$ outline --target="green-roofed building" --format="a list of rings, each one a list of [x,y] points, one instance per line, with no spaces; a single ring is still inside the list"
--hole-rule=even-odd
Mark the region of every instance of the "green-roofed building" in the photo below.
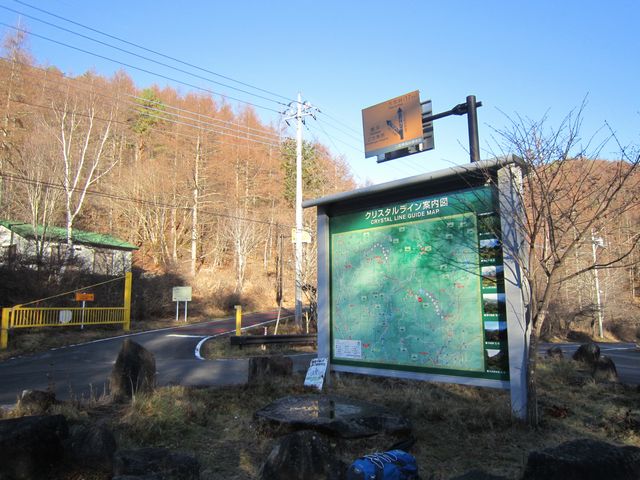
[[[43,260],[59,261],[65,258],[67,250],[67,233],[65,228],[50,226],[46,228],[38,224],[35,228],[31,224],[7,220],[0,220],[0,259],[5,262],[18,257],[27,261],[36,257],[36,238],[40,239],[44,238]],[[73,229],[74,257],[84,268],[96,274],[111,275],[119,275],[131,270],[132,260],[132,252],[138,248],[132,244],[110,235]]]

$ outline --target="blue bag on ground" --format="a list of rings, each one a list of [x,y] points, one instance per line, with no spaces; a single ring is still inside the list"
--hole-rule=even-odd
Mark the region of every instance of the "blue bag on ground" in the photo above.
[[[382,453],[377,453],[359,458],[352,463],[347,472],[347,480],[419,480],[418,469],[414,456],[402,450],[393,450]]]

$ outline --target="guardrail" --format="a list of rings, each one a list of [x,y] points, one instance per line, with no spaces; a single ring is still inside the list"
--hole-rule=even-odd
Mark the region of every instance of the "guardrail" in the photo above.
[[[230,337],[230,345],[240,346],[241,349],[243,345],[281,344],[317,344],[317,334],[284,334],[282,335],[257,335],[235,336]]]
[[[67,307],[30,307],[19,305],[2,309],[2,318],[0,326],[0,349],[6,349],[8,345],[8,333],[10,329],[27,328],[79,326],[114,324],[122,324],[125,331],[130,331],[131,290],[132,282],[131,273],[126,273],[125,277],[124,300],[124,305],[120,307],[91,307],[87,308]]]

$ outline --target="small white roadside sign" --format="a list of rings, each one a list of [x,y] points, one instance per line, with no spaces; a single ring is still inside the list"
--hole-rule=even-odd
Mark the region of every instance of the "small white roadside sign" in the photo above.
[[[192,300],[192,286],[177,286],[172,288],[172,300],[176,302],[176,323],[179,319],[179,306],[180,302],[184,302],[184,321],[187,322],[187,316],[188,302]]]
[[[321,391],[323,386],[324,379],[326,372],[328,364],[328,358],[316,358],[311,360],[310,366],[307,372],[304,384],[305,387],[314,387]]]

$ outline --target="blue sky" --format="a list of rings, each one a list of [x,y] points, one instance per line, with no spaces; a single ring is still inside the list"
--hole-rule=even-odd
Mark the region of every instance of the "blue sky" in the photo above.
[[[149,1],[23,0],[52,13],[291,99],[298,93],[325,113],[310,121],[304,137],[323,141],[334,153],[344,155],[358,181],[382,182],[468,162],[466,117],[451,117],[435,122],[436,150],[379,165],[363,156],[361,109],[414,90],[420,90],[422,100],[432,99],[435,113],[449,109],[473,93],[484,105],[479,111],[481,157],[490,157],[493,149],[492,130],[509,124],[504,114],[538,118],[547,113],[552,126],[587,97],[583,128],[585,140],[608,121],[622,143],[640,143],[640,96],[638,92],[640,36],[637,30],[640,19],[640,2],[634,1],[468,1],[260,1]],[[282,110],[282,105],[237,92],[106,48],[25,17],[21,20],[32,32],[238,98]],[[33,37],[29,45],[39,62],[56,65],[67,72],[78,74],[92,68],[108,76],[121,67],[116,64]],[[0,0],[1,5],[97,38],[94,34],[12,0]],[[126,68],[139,86],[172,84],[162,78]],[[16,26],[18,14],[0,7],[0,22]],[[269,110],[257,109],[265,122],[278,122],[278,115]],[[603,156],[615,159],[617,150],[612,143],[604,148]],[[190,87],[175,85],[184,93]]]

